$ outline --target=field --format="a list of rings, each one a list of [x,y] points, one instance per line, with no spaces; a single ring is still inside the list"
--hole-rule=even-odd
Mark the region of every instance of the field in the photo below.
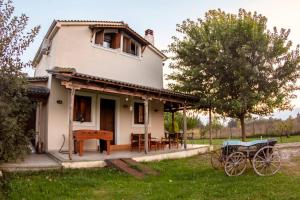
[[[300,160],[293,160],[294,167],[292,171],[288,166],[284,166],[281,172],[271,177],[258,177],[250,167],[245,174],[239,177],[229,177],[225,176],[223,171],[218,171],[211,168],[208,155],[200,155],[193,157],[184,159],[172,160],[167,160],[159,162],[145,163],[149,166],[159,171],[161,175],[148,177],[143,180],[138,180],[124,173],[108,168],[84,170],[71,170],[5,174],[5,178],[2,182],[2,198],[11,199],[107,199],[204,199],[224,200],[227,199],[236,200],[253,199],[260,200],[265,199],[269,200],[284,199],[300,199],[300,167]]]
[[[270,137],[277,139],[278,143],[285,143],[300,142],[300,135],[292,135],[294,136],[287,137],[283,136],[282,138],[278,137]],[[209,144],[209,139],[197,139],[193,140],[190,140],[189,143],[192,144]],[[212,145],[220,145],[222,144],[224,140],[228,140],[226,139],[221,139],[217,138],[219,139],[213,139],[212,143],[214,144]],[[262,138],[258,138],[258,137],[256,138],[248,138],[247,141],[258,140],[259,140]],[[268,139],[267,138],[267,137],[263,137],[262,139]]]

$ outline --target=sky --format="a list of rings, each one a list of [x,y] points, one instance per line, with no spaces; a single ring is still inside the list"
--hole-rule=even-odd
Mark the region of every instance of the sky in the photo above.
[[[24,12],[29,18],[29,28],[37,25],[41,25],[41,30],[34,42],[28,49],[23,57],[24,61],[32,60],[40,44],[50,25],[54,19],[78,19],[101,20],[112,20],[123,21],[129,24],[129,26],[142,35],[144,35],[144,31],[149,28],[154,30],[155,46],[162,50],[166,49],[171,42],[171,37],[176,34],[176,24],[180,23],[187,18],[194,20],[198,18],[202,18],[207,10],[220,8],[226,12],[237,13],[239,8],[243,8],[249,11],[256,11],[268,18],[268,28],[271,29],[275,26],[279,28],[287,28],[291,29],[290,38],[294,45],[300,44],[300,28],[299,24],[300,16],[300,0],[203,0],[115,0],[111,1],[93,0],[14,0],[15,11],[15,15],[19,15]],[[300,108],[300,91],[298,97],[293,103],[296,108]],[[166,62],[164,69],[164,75],[170,72]],[[33,69],[25,69],[29,74],[33,76]]]

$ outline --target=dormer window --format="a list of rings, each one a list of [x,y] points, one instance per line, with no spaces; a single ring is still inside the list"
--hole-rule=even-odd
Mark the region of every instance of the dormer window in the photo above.
[[[95,34],[94,44],[97,45],[107,48],[110,48],[115,49],[120,48],[120,46],[121,34],[116,31],[110,30],[99,30],[101,31],[97,31]]]
[[[139,45],[134,41],[128,37],[127,36],[123,36],[123,52],[137,56],[138,56]]]
[[[115,39],[115,33],[104,33],[104,38],[103,47],[110,48],[112,48],[113,44],[112,46],[113,42],[113,39]]]

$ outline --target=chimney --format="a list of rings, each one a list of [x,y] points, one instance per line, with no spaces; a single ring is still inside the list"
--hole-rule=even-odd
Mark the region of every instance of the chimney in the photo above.
[[[149,29],[148,28],[145,32],[145,37],[144,38],[153,45],[154,45],[154,39],[153,30]]]

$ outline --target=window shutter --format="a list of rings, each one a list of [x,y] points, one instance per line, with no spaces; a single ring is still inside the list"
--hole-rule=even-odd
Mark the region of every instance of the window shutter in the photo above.
[[[75,95],[74,104],[74,110],[73,117],[73,121],[80,121],[83,119],[84,122],[91,122],[91,109],[92,99],[91,97]]]
[[[102,29],[101,31],[97,31],[95,35],[95,44],[103,45],[104,36],[104,32]]]
[[[128,53],[132,52],[130,51],[131,47],[131,40],[129,38],[127,41],[127,47],[126,52]]]
[[[74,108],[73,115],[73,121],[77,121],[78,111],[78,97],[77,99],[75,95],[74,107],[73,110]]]
[[[120,48],[121,36],[121,34],[119,33],[115,33],[114,36],[112,44],[112,48],[116,49]]]

